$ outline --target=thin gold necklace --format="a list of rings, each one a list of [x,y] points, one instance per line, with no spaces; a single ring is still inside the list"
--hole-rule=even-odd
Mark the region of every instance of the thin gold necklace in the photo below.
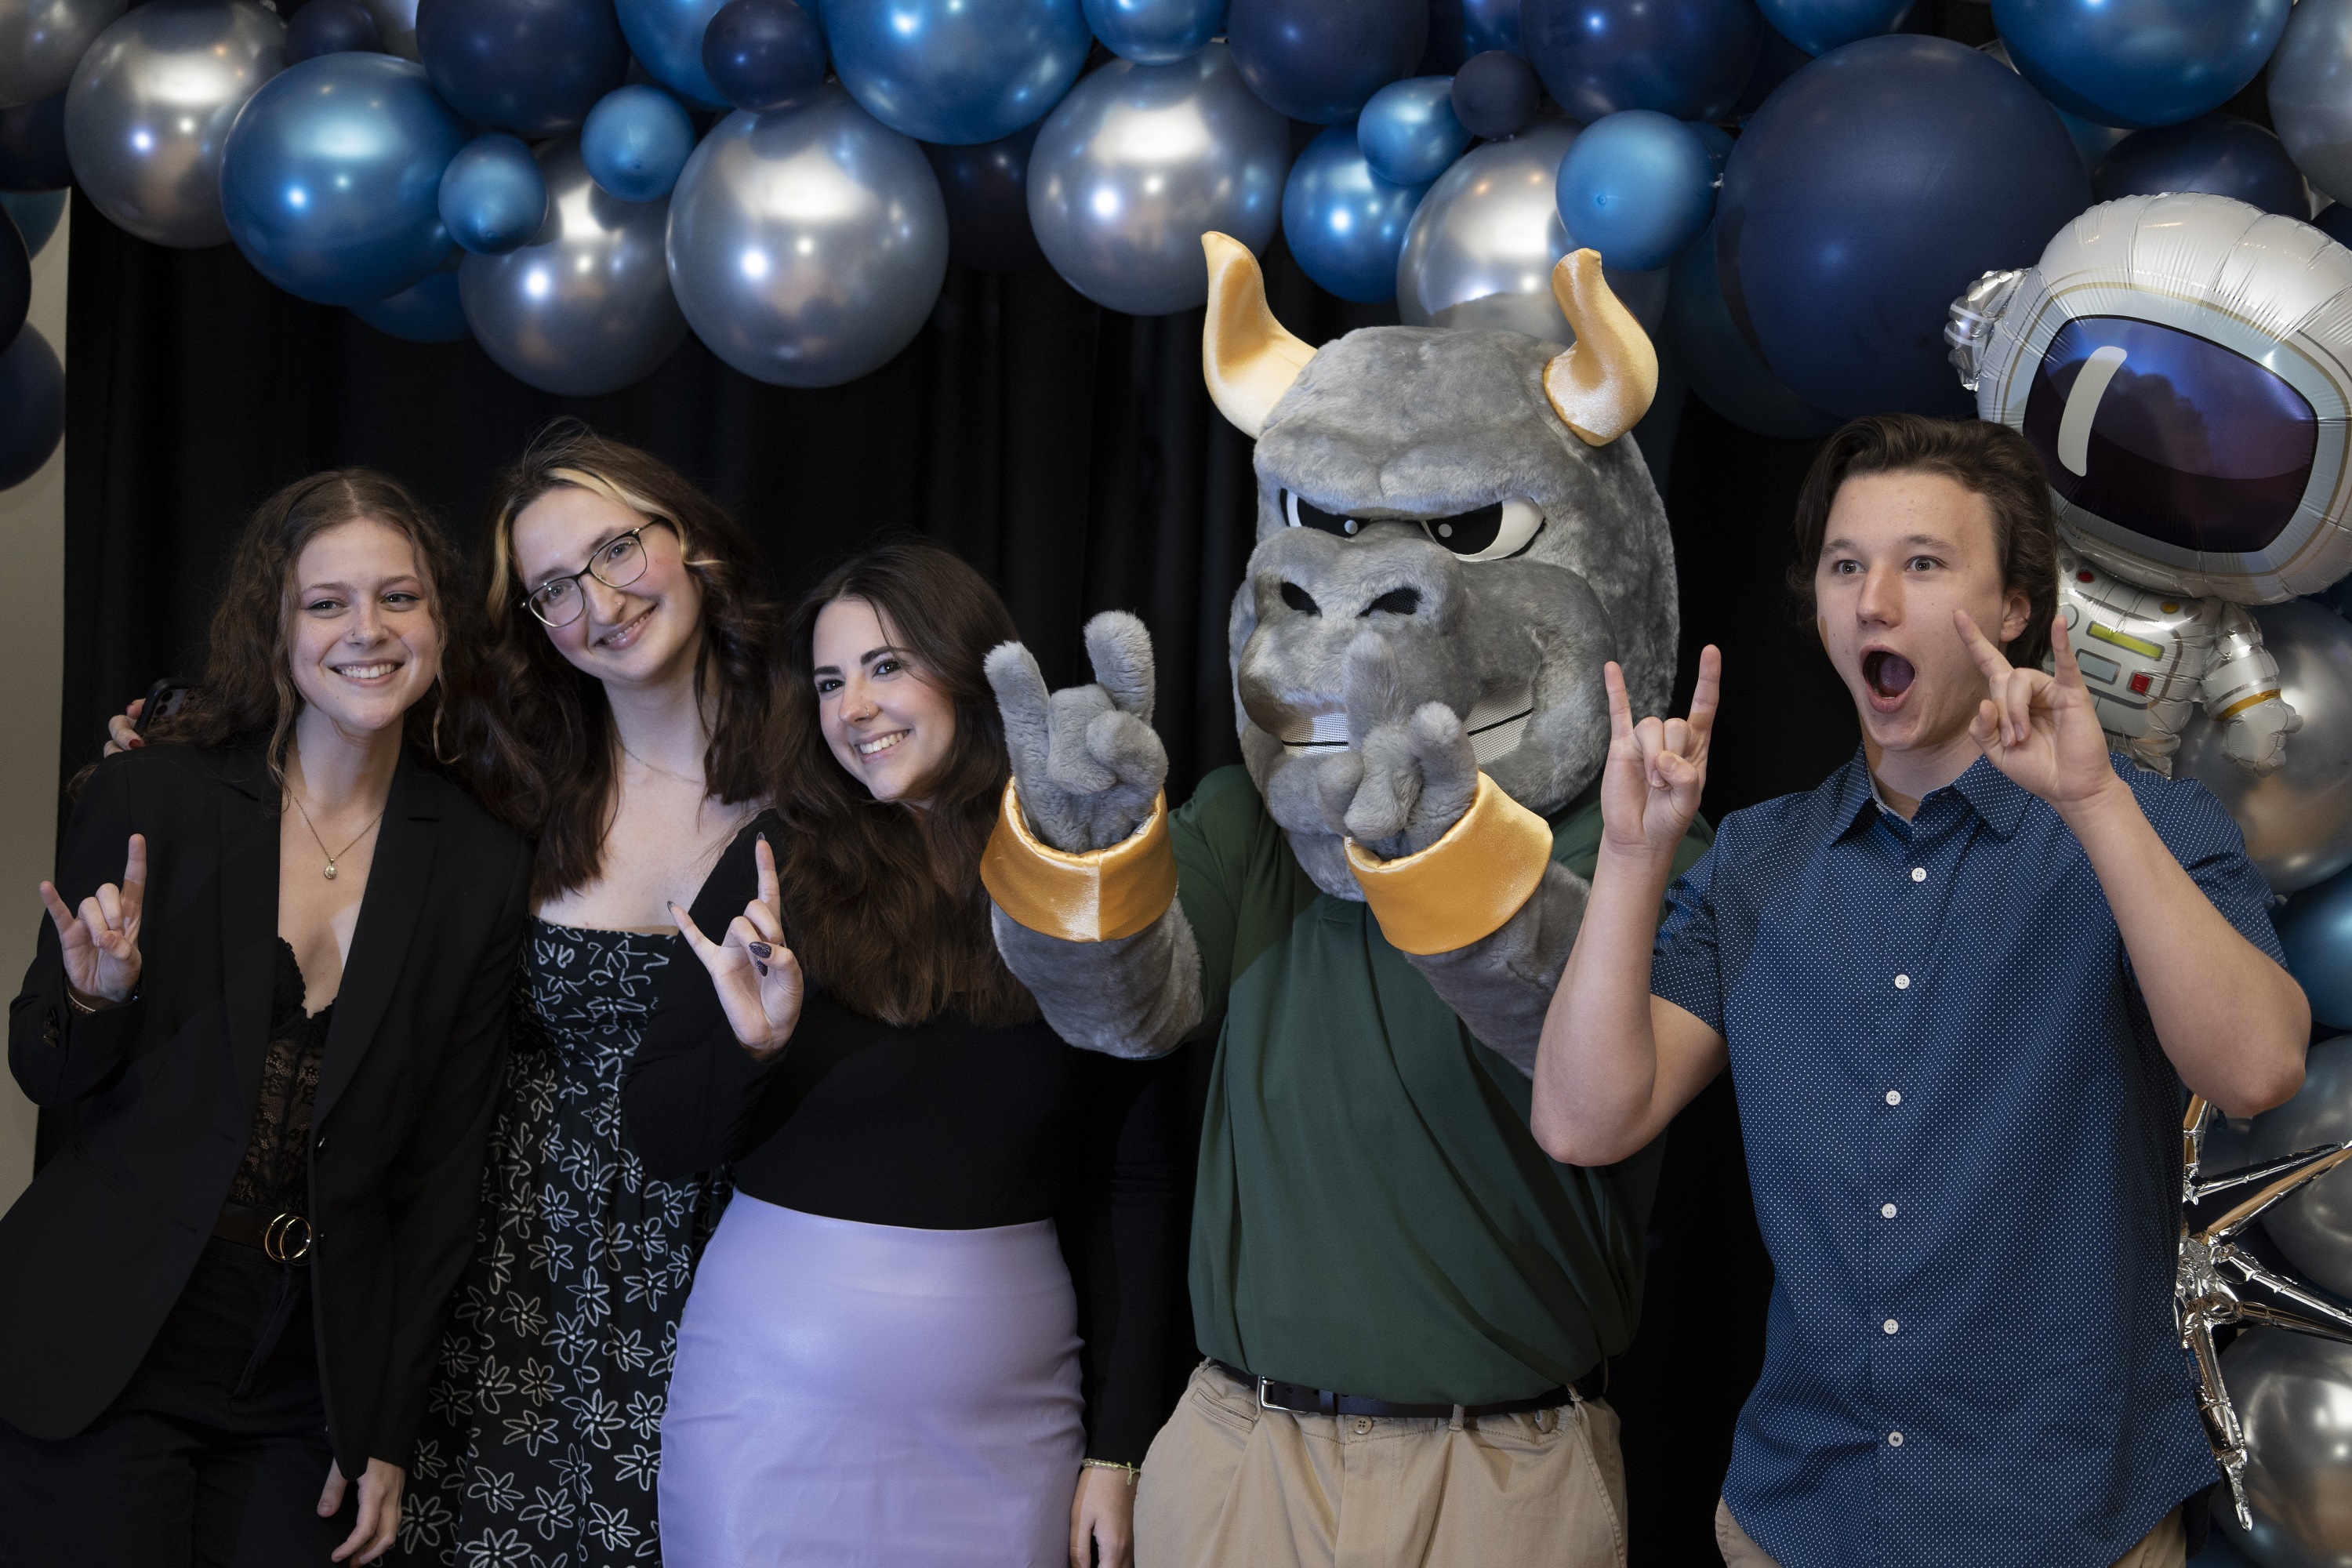
[[[698,777],[690,777],[654,763],[637,754],[616,738],[616,743],[625,755],[648,770],[700,789],[707,787],[705,779]]]
[[[337,860],[376,827],[386,812],[382,809],[358,835],[340,851],[329,852],[301,801],[299,794],[289,787],[288,793],[322,853],[328,855],[323,875],[326,879],[334,880],[337,875]]]

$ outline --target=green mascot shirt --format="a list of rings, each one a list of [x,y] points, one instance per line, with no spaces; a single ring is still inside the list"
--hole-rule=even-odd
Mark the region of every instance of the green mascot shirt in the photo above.
[[[1212,773],[1171,822],[1181,901],[1200,947],[1206,1015],[1195,1038],[1216,1037],[1196,1190],[1190,1280],[1198,1343],[1206,1354],[1257,1375],[1399,1403],[1483,1404],[1525,1397],[1571,1381],[1631,1343],[1639,1310],[1646,1226],[1664,1141],[1610,1168],[1586,1170],[1552,1162],[1529,1132],[1530,1082],[1479,1041],[1382,934],[1366,905],[1321,894],[1300,866],[1243,767]],[[1554,858],[1581,877],[1593,871],[1601,824],[1596,788],[1554,817]],[[1699,823],[1676,854],[1677,873],[1697,859],[1711,836]]]

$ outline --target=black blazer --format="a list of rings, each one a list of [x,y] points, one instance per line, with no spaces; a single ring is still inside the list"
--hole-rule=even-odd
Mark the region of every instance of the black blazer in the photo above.
[[[10,1012],[9,1066],[27,1096],[42,1107],[79,1105],[76,1129],[0,1223],[0,1417],[34,1436],[58,1440],[88,1428],[128,1384],[196,1266],[245,1152],[266,1049],[276,952],[280,797],[256,749],[209,752],[159,744],[104,760],[75,805],[55,879],[69,905],[121,877],[129,835],[147,835],[149,861],[139,994],[129,1004],[85,1016],[68,1007],[57,932],[43,915],[37,952]],[[487,1132],[503,1066],[512,973],[528,917],[529,850],[454,785],[403,759],[394,778],[321,1061],[310,1154],[313,1321],[330,1434],[340,1468],[356,1477],[371,1456],[407,1468],[436,1362],[445,1310],[474,1242]]]

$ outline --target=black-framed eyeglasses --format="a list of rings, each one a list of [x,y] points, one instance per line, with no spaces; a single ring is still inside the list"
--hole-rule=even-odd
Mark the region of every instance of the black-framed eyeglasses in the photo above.
[[[659,518],[620,534],[599,546],[586,565],[578,572],[547,580],[525,596],[521,605],[550,628],[558,628],[574,622],[583,611],[585,597],[578,580],[590,575],[609,587],[623,589],[641,578],[647,566],[647,552],[640,537],[646,529],[664,522]]]

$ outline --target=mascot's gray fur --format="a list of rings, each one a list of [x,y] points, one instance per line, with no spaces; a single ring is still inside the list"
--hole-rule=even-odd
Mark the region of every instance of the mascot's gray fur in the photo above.
[[[1596,777],[1610,735],[1600,667],[1621,662],[1635,713],[1662,711],[1674,678],[1678,630],[1674,563],[1664,510],[1628,430],[1655,391],[1655,354],[1603,283],[1592,252],[1562,259],[1553,287],[1580,341],[1569,351],[1522,334],[1393,327],[1358,331],[1317,352],[1273,322],[1254,259],[1236,243],[1213,234],[1203,369],[1222,412],[1257,440],[1258,541],[1232,607],[1230,653],[1244,760],[1268,809],[1317,887],[1342,900],[1363,898],[1344,853],[1347,838],[1381,860],[1413,853],[1438,840],[1470,807],[1479,770],[1536,814],[1557,813]],[[1168,764],[1150,721],[1154,668],[1147,632],[1134,616],[1111,612],[1086,628],[1097,683],[1048,695],[1027,651],[1007,644],[988,662],[1030,831],[1054,849],[1080,854],[1118,845],[1149,818]],[[1202,1016],[1198,955],[1180,902],[1140,934],[1102,942],[1064,942],[995,915],[1000,950],[1065,1039],[1121,1056],[1150,1056],[1172,1048]],[[1534,895],[1498,930],[1465,948],[1411,960],[1477,1037],[1529,1073],[1542,1019],[1583,911],[1588,885],[1555,863]]]

